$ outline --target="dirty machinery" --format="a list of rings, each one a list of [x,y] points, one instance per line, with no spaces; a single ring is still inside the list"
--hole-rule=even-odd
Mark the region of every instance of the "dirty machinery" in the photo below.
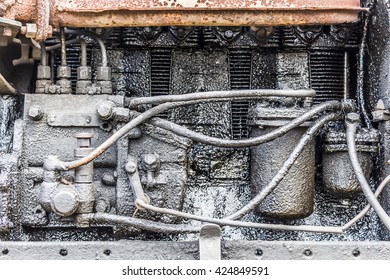
[[[390,258],[389,232],[390,226],[390,193],[386,186],[389,181],[390,138],[389,49],[389,1],[329,0],[265,1],[193,0],[2,0],[0,7],[0,259],[70,258],[183,259],[302,259]]]

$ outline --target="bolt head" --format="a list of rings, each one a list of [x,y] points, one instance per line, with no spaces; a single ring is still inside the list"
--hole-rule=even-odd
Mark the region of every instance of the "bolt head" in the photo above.
[[[53,211],[60,216],[64,216],[64,217],[72,215],[77,209],[79,205],[79,198],[77,192],[71,187],[62,185],[58,187],[58,189],[54,194],[51,201],[51,206]]]
[[[137,163],[131,160],[127,162],[125,166],[126,171],[131,174],[134,174],[137,170]]]
[[[355,113],[348,113],[346,117],[346,121],[350,123],[358,123],[360,122],[360,118],[359,114]]]
[[[27,23],[26,26],[26,35],[24,35],[28,38],[35,38],[37,33],[37,25],[33,23]]]
[[[104,120],[108,120],[112,118],[113,114],[113,105],[108,103],[102,103],[97,110],[99,117]]]
[[[142,157],[145,167],[150,170],[156,170],[158,168],[159,164],[159,160],[157,156],[153,154],[146,154]]]
[[[29,117],[34,120],[40,120],[43,116],[43,111],[41,107],[37,106],[33,106],[29,109],[28,113]]]
[[[11,37],[12,35],[12,29],[10,27],[6,26],[5,28],[4,26],[3,32],[3,36],[6,37]]]

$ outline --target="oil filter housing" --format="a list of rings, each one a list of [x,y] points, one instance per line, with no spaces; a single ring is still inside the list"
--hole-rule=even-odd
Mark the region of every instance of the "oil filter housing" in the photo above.
[[[311,140],[302,152],[300,156],[283,179],[276,188],[257,208],[257,212],[264,217],[279,219],[295,219],[307,217],[313,212],[314,202],[315,172],[315,143]],[[307,122],[296,128],[291,130],[283,136],[271,141],[257,146],[251,149],[251,173],[250,177],[253,197],[269,183],[287,159],[304,133],[310,123]],[[285,125],[288,121],[293,119],[305,112],[310,108],[310,102],[303,102],[294,98],[277,98],[275,99],[268,99],[263,102],[257,104],[249,111],[249,124],[251,127],[251,136],[256,137],[266,134],[278,127]]]
[[[355,196],[362,190],[355,175],[349,158],[345,130],[341,125],[336,124],[328,130],[324,137],[322,163],[323,181],[324,189],[336,197],[347,199]],[[373,156],[378,152],[379,134],[377,130],[363,128],[358,130],[356,137],[356,148],[358,153],[359,161],[362,167],[365,177],[369,179],[373,166]]]

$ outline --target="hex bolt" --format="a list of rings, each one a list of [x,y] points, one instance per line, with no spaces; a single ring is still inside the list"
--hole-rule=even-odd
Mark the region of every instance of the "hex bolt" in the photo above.
[[[77,138],[77,144],[79,148],[89,148],[91,145],[91,139],[93,138],[93,134],[91,133],[78,133],[73,136]]]
[[[12,29],[10,27],[6,26],[5,28],[4,26],[3,32],[3,36],[6,37],[11,37],[12,35]]]
[[[231,30],[226,30],[224,34],[226,38],[231,39],[234,35],[233,31]]]
[[[359,114],[355,113],[348,113],[346,117],[346,122],[353,123],[360,123],[360,118]]]
[[[146,154],[142,156],[143,161],[145,166],[147,170],[154,171],[159,167],[159,160],[157,156],[153,154]]]
[[[33,106],[29,108],[28,114],[31,119],[36,121],[42,119],[44,113],[41,107],[39,106]]]
[[[38,29],[36,24],[34,23],[26,23],[26,31],[25,36],[28,38],[35,38],[37,33],[37,31]]]
[[[97,112],[99,116],[102,120],[108,120],[112,118],[113,116],[113,104],[108,102],[103,102],[105,103],[101,104],[97,110]]]
[[[130,160],[126,163],[125,168],[125,170],[130,174],[134,174],[137,170],[137,163],[134,161]]]

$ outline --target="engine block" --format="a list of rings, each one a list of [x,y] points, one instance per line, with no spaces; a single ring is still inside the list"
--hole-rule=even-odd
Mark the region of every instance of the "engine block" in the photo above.
[[[35,252],[24,255],[23,251],[34,247],[48,259],[63,258],[63,248],[67,248],[67,258],[94,258],[93,252],[104,258],[154,259],[162,256],[167,259],[281,259],[285,258],[388,259],[390,255],[389,236],[390,223],[388,182],[389,130],[388,61],[388,38],[375,42],[388,27],[385,19],[390,12],[386,4],[367,1],[284,1],[201,1],[196,5],[189,1],[150,1],[95,1],[29,0],[0,4],[0,249],[5,248],[0,258],[21,259],[42,258]],[[204,242],[215,245],[213,251],[208,253]],[[82,245],[85,250],[77,250],[75,243]]]

